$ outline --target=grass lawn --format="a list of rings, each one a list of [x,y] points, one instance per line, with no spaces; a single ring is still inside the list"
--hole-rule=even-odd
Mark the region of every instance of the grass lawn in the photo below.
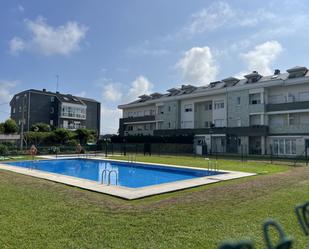
[[[291,167],[254,162],[244,165],[236,161],[221,160],[220,169],[238,170],[261,173],[258,176],[205,186],[187,190],[156,196],[134,201],[128,201],[43,180],[0,170],[0,248],[180,248],[203,248],[208,249],[217,248],[218,242],[223,239],[234,238],[251,238],[255,240],[257,248],[262,248],[261,224],[268,216],[279,220],[287,232],[296,238],[295,248],[304,248],[307,244],[307,238],[303,236],[298,226],[293,210],[294,206],[309,199],[309,167]],[[205,159],[181,157],[141,157],[137,160],[201,167],[205,167]]]
[[[230,170],[248,172],[262,174],[266,174],[280,172],[288,170],[291,168],[290,166],[274,164],[270,164],[269,162],[254,161],[242,162],[239,160],[227,160],[219,159],[218,162],[219,169],[226,170]],[[137,155],[135,160],[142,162],[157,163],[186,166],[195,167],[207,168],[208,163],[205,158],[199,157],[177,156],[149,156]],[[113,159],[124,160],[128,160],[129,156],[111,156],[108,158]]]

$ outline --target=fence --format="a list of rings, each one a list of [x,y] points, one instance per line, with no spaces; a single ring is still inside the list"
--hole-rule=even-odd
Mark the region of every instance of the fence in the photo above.
[[[168,155],[179,155],[196,157],[201,156],[219,159],[218,158],[239,160],[243,162],[249,160],[265,161],[271,163],[278,163],[286,162],[290,165],[296,166],[301,165],[308,165],[308,154],[306,149],[301,154],[292,156],[283,156],[273,153],[271,146],[268,150],[269,154],[260,155],[250,154],[251,151],[245,146],[241,146],[238,151],[238,153],[225,152],[228,150],[221,151],[215,150],[217,149],[203,151],[203,155],[197,155],[193,144],[165,143],[109,143],[103,143],[96,145],[84,145],[82,153],[89,153],[108,155],[119,154],[123,155],[130,154],[139,154],[159,156]],[[76,154],[76,145],[66,145],[44,146],[40,145],[37,146],[38,154]],[[0,156],[12,156],[24,154],[29,154],[30,146],[21,152],[16,144],[7,144],[7,150],[0,150]]]

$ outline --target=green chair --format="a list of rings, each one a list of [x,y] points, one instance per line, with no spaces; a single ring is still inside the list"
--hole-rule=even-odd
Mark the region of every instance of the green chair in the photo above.
[[[253,248],[253,243],[250,241],[238,241],[236,242],[226,242],[220,245],[219,249],[253,249],[254,247]]]
[[[293,240],[285,234],[282,228],[276,221],[272,220],[267,220],[263,225],[263,230],[266,246],[267,249],[288,249],[292,248]],[[277,231],[279,236],[279,240],[275,245],[271,239],[270,231],[271,227]]]
[[[296,215],[299,223],[305,235],[308,236],[309,234],[309,201],[305,203],[297,206],[295,208]]]

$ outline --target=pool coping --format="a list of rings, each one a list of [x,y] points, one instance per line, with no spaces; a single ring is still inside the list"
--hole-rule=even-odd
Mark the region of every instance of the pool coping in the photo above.
[[[11,165],[9,166],[3,163],[0,163],[0,169],[1,169],[30,176],[76,187],[122,198],[128,200],[132,200],[146,197],[154,195],[177,191],[223,181],[257,175],[254,173],[250,173],[235,171],[218,170],[218,171],[226,174],[222,174],[195,178],[193,179],[183,180],[160,184],[137,188],[131,188],[120,186],[107,186],[94,181],[48,172],[20,167]],[[155,165],[186,169],[203,170],[207,171],[207,169],[203,168],[184,166],[164,164],[152,163],[136,162],[136,164],[150,165],[155,166]],[[93,158],[84,158],[82,159],[95,160],[99,160],[119,162],[128,162],[124,160],[110,159],[100,157]],[[61,159],[49,156],[40,156],[44,159]],[[67,157],[64,159],[80,159],[80,157]]]

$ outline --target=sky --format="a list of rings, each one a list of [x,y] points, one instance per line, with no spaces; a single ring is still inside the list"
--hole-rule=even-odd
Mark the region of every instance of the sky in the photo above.
[[[121,112],[116,106],[132,101],[143,94],[154,92],[164,92],[170,88],[186,84],[199,86],[231,76],[243,77],[246,73],[256,70],[263,75],[272,74],[275,69],[285,70],[298,65],[309,66],[308,46],[309,32],[309,3],[305,0],[271,0],[267,1],[247,0],[230,1],[184,0],[133,0],[129,1],[115,0],[111,1],[91,0],[55,0],[51,1],[31,0],[23,1],[9,0],[0,0],[0,121],[7,119],[10,114],[9,101],[15,93],[28,89],[46,89],[50,91],[56,91],[57,74],[59,77],[59,91],[96,99],[101,102],[101,133],[116,133]]]

